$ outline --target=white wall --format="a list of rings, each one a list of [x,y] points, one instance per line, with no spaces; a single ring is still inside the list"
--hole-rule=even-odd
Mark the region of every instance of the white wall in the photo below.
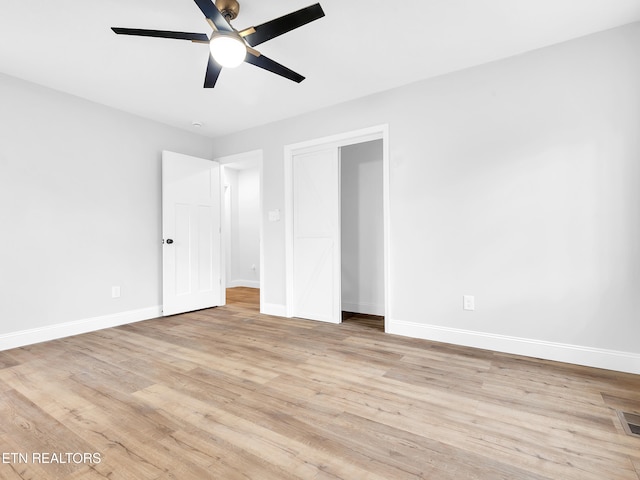
[[[229,240],[226,246],[227,252],[227,287],[245,286],[255,288],[260,288],[260,175],[258,167],[236,169],[231,165],[224,165],[225,180],[230,189],[229,228]]]
[[[237,204],[238,198],[237,177],[239,172],[235,169],[222,166],[222,177],[224,193],[224,216],[223,220],[224,228],[225,272],[225,286],[228,288],[233,286],[232,281],[234,277],[233,267],[235,262],[238,231],[236,225],[237,210],[235,207]]]
[[[242,285],[256,288],[260,288],[260,181],[258,168],[240,170],[238,176],[239,203],[238,201],[239,256],[237,263],[236,275]]]
[[[342,270],[341,274],[342,304],[342,311],[379,315],[384,315],[384,236],[383,213],[383,148],[382,139],[343,147],[340,152],[341,168],[341,256]]]
[[[160,150],[165,149],[208,158],[263,148],[263,211],[284,210],[283,145],[387,123],[390,130],[390,281],[387,328],[394,332],[544,356],[640,372],[640,323],[635,303],[640,287],[640,54],[640,24],[636,23],[541,50],[407,86],[212,141],[0,75],[0,217],[4,229],[0,241],[0,348],[22,330],[37,332],[57,324],[95,318],[120,321],[149,314],[160,305]],[[285,304],[285,251],[284,222],[264,222],[264,280],[262,294],[270,305]],[[476,295],[477,311],[468,313],[461,308],[463,294]],[[111,285],[122,286],[122,298],[111,299]]]
[[[640,135],[640,24],[635,24],[382,93],[215,140],[217,156],[257,148],[264,148],[264,210],[284,209],[283,145],[387,123],[390,131],[390,283],[387,328],[395,332],[556,358],[567,352],[569,360],[587,363],[596,358],[604,366],[613,357],[613,368],[640,370],[640,321],[635,303],[640,287]],[[265,264],[263,292],[270,304],[285,303],[284,222],[266,223],[264,235]],[[476,295],[476,312],[462,311],[462,294]]]
[[[161,151],[165,149],[207,158],[212,158],[212,143],[209,139],[155,123],[68,95],[0,74],[0,218],[3,224],[0,241],[0,348],[31,340],[35,341],[60,334],[157,315],[161,304],[161,222],[160,199]],[[121,298],[111,298],[111,286],[121,286]]]

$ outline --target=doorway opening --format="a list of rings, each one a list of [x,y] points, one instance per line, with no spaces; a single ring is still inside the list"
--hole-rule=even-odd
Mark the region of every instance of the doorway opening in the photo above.
[[[226,305],[232,308],[234,312],[245,314],[258,314],[260,309],[260,290],[256,288],[241,287],[226,288]]]
[[[340,147],[340,205],[341,283],[342,322],[357,322],[375,329],[384,330],[384,244],[383,171],[383,139],[378,139]]]
[[[252,305],[259,311],[262,280],[262,151],[259,150],[215,159],[221,164],[221,178],[223,198],[222,213],[223,263],[223,283],[225,294],[225,302],[243,303],[247,306]]]

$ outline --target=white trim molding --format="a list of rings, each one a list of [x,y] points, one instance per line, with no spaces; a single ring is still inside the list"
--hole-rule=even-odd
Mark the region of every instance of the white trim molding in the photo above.
[[[477,348],[506,353],[574,364],[636,374],[640,374],[640,354],[582,346],[500,335],[398,320],[388,319],[386,323],[387,333]]]
[[[145,320],[156,318],[162,316],[162,306],[154,306],[146,308],[122,312],[96,317],[29,329],[0,335],[0,351],[11,349],[42,342],[90,332]]]
[[[267,315],[283,317],[287,317],[287,310],[286,305],[278,304],[266,303],[262,302],[260,308],[260,313]]]
[[[246,280],[240,279],[238,280],[232,280],[228,283],[227,288],[241,287],[254,288],[259,289],[260,287],[260,281],[258,280]]]

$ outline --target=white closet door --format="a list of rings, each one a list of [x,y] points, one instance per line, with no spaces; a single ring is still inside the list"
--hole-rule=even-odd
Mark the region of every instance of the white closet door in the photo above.
[[[162,155],[162,207],[163,249],[163,315],[171,315],[221,305],[221,290],[220,187],[220,168],[217,162],[166,151]]]
[[[293,315],[297,317],[336,323],[341,323],[340,285],[341,277],[340,241],[339,172],[339,152],[337,148],[327,149],[293,156],[293,254],[294,260]]]

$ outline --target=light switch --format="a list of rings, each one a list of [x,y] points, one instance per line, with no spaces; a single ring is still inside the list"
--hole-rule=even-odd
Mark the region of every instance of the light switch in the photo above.
[[[271,222],[276,222],[280,220],[280,211],[279,209],[275,209],[268,212],[268,220]]]

